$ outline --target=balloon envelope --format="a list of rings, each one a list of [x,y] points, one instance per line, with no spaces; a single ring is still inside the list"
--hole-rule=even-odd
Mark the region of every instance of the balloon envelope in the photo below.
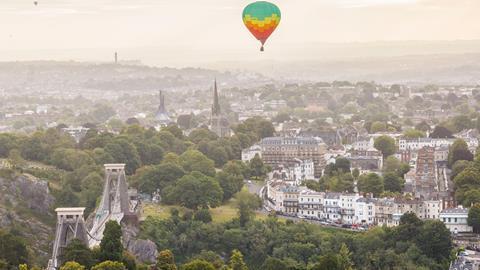
[[[281,13],[279,8],[274,4],[264,1],[261,1],[252,3],[245,7],[243,14],[243,19],[244,23],[248,29],[262,44],[262,49],[263,51],[263,46],[267,40],[277,27],[279,25],[281,18]]]

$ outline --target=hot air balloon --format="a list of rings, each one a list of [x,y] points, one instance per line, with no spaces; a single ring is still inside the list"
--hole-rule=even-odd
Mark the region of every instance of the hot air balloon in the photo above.
[[[260,51],[264,51],[264,45],[268,38],[274,31],[279,24],[281,19],[281,13],[279,8],[274,4],[264,1],[259,1],[250,4],[246,6],[243,12],[243,19],[244,23],[249,31],[260,41],[262,45]]]

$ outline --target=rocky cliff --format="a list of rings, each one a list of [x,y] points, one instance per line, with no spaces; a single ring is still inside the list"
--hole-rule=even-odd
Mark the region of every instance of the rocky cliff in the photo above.
[[[26,240],[32,255],[33,260],[40,265],[43,265],[48,259],[50,253],[51,243],[53,241],[55,226],[55,216],[53,210],[54,198],[50,192],[47,182],[28,175],[18,175],[2,173],[0,177],[0,229],[13,230]]]

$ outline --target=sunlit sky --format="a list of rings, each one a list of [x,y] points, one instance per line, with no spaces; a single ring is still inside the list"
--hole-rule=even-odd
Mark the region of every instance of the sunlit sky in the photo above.
[[[252,1],[242,0],[38,0],[39,4],[35,6],[32,0],[0,0],[0,50],[7,53],[0,54],[0,60],[24,59],[29,51],[48,50],[53,55],[42,55],[43,58],[55,58],[60,51],[85,49],[122,50],[131,52],[138,48],[163,48],[170,58],[173,53],[178,59],[183,61],[195,54],[211,55],[213,53],[242,55],[250,51],[258,51],[258,44],[245,28],[241,20],[241,14],[243,7]],[[480,39],[480,0],[271,0],[282,9],[282,22],[267,44],[267,48],[298,47],[327,42],[331,43],[412,40],[467,40]],[[77,52],[72,58],[89,58]]]

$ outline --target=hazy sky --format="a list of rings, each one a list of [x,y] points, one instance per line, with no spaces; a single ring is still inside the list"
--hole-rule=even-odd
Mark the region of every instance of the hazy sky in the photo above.
[[[171,60],[173,55],[184,63],[191,57],[218,55],[246,55],[253,51],[257,58],[259,45],[245,28],[241,20],[242,8],[252,1],[244,0],[38,0],[38,6],[34,6],[33,0],[0,0],[0,7],[0,60],[11,60],[15,59],[68,57],[67,51],[75,51],[70,57],[74,59],[88,59],[88,49],[92,52],[122,50],[130,57],[138,57],[133,51],[139,48],[161,48],[157,53]],[[274,0],[282,11],[282,22],[267,44],[267,56],[269,50],[274,51],[268,57],[281,57],[283,48],[299,48],[312,46],[319,43],[388,41],[393,40],[463,40],[480,39],[480,0]],[[32,55],[32,51],[48,50],[52,55]]]

